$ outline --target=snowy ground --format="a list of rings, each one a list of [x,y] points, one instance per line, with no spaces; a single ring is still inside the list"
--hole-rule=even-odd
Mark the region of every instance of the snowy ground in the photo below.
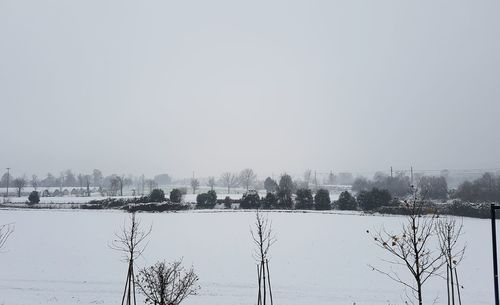
[[[15,231],[7,245],[6,252],[0,254],[0,304],[10,305],[61,304],[119,304],[127,266],[120,259],[120,255],[107,247],[113,236],[127,218],[127,214],[116,211],[48,210],[0,210],[0,223],[15,222]],[[271,250],[272,259],[270,265],[275,304],[288,305],[374,305],[403,304],[403,288],[370,269],[367,265],[387,266],[379,259],[385,257],[365,231],[379,228],[383,223],[386,227],[397,228],[402,221],[402,217],[347,215],[315,213],[283,213],[269,212],[278,241]],[[253,212],[190,212],[177,213],[143,213],[138,215],[144,225],[152,224],[153,230],[147,250],[137,262],[137,268],[152,264],[160,259],[173,260],[182,257],[185,264],[194,266],[199,276],[202,289],[198,295],[188,299],[184,305],[223,305],[256,304],[256,270],[249,231],[254,219]],[[463,286],[463,304],[493,304],[493,297],[491,264],[490,225],[489,220],[469,219],[464,220],[465,238],[468,244],[467,255],[460,269]],[[445,304],[445,283],[437,279],[427,284],[427,304],[432,304],[434,297],[439,296],[437,304]]]

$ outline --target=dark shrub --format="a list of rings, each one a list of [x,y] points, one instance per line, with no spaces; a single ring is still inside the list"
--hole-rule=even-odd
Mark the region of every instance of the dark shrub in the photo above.
[[[214,199],[214,194],[204,193],[200,193],[202,194],[198,194],[196,200],[196,208],[199,209],[211,209],[215,206],[216,202],[216,194]]]
[[[163,191],[164,190],[158,189],[153,189],[150,194],[149,197],[150,202],[163,202],[167,199],[165,199],[165,195]]]
[[[388,190],[381,190],[377,188],[374,188],[370,191],[361,191],[358,195],[357,200],[360,208],[364,210],[373,210],[380,207],[390,205],[392,197]]]
[[[230,209],[232,204],[232,201],[230,197],[228,196],[226,196],[224,200],[224,206],[226,209]]]
[[[209,197],[209,204],[211,204],[215,205],[217,202],[217,194],[215,190],[209,190],[207,193]]]
[[[276,195],[274,193],[268,192],[264,198],[262,200],[262,207],[265,209],[272,209],[277,207],[278,203],[278,199]]]
[[[335,202],[335,206],[340,210],[357,210],[357,202],[355,198],[347,191],[345,191],[340,194],[339,199]]]
[[[330,210],[331,208],[331,201],[329,195],[329,191],[325,189],[318,189],[316,193],[314,198],[315,204],[315,209],[318,210]]]
[[[240,204],[240,208],[245,209],[258,209],[260,206],[260,198],[257,192],[255,191],[248,191],[250,192],[246,192],[243,196]]]
[[[310,189],[304,188],[302,188],[297,190],[295,199],[296,203],[295,208],[298,209],[308,210],[313,208],[314,204],[312,193]]]
[[[293,206],[293,201],[291,192],[289,192],[286,190],[282,190],[280,189],[277,193],[277,205],[276,207],[280,209],[291,209]]]
[[[182,198],[182,193],[179,189],[175,188],[171,190],[170,195],[170,201],[174,203],[180,203]]]
[[[29,196],[28,199],[30,204],[36,204],[40,202],[40,200],[39,193],[36,191],[32,191]]]

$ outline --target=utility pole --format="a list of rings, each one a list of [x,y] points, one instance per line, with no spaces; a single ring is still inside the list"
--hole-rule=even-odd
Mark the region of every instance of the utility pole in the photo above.
[[[411,165],[410,169],[411,179],[411,184],[413,187],[413,168]]]
[[[12,168],[6,168],[7,170],[7,186],[6,195],[7,199],[9,195],[9,189],[10,173],[10,169]]]
[[[392,180],[393,177],[393,168],[391,165],[390,170],[390,174]]]
[[[142,189],[141,190],[142,196],[144,196],[144,186],[145,188],[144,183],[145,185],[144,178],[144,174],[142,174],[141,179],[141,185]]]
[[[499,305],[500,303],[500,296],[498,282],[498,271],[497,254],[496,231],[496,210],[500,208],[500,206],[496,206],[495,204],[491,204],[491,225],[492,235],[493,257],[493,265],[494,281],[495,301],[495,305]]]

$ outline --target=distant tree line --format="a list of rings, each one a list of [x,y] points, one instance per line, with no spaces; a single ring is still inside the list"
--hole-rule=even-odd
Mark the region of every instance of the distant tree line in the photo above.
[[[404,198],[410,195],[412,187],[417,187],[419,194],[422,198],[431,199],[437,199],[444,200],[448,198],[449,192],[447,182],[445,176],[419,176],[415,175],[413,182],[410,177],[401,172],[391,176],[379,172],[375,174],[372,180],[363,177],[359,177],[354,180],[352,187],[353,192],[358,193],[375,189],[388,191],[390,195],[399,198]]]
[[[491,173],[486,173],[481,177],[472,181],[466,181],[460,184],[457,189],[452,195],[452,197],[468,202],[489,202],[487,203],[495,202],[500,203],[500,175],[495,175]]]

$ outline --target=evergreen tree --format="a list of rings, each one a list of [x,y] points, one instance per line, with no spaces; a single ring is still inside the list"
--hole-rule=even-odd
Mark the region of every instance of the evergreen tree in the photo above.
[[[377,188],[374,188],[370,191],[363,191],[358,194],[357,200],[360,208],[364,210],[373,210],[380,207],[390,205],[392,197],[388,190],[381,190]]]
[[[245,209],[258,209],[260,206],[260,198],[257,192],[255,191],[249,191],[244,194],[241,201],[240,208]]]
[[[318,210],[330,210],[331,208],[331,201],[329,195],[329,191],[325,189],[319,189],[316,193],[314,198],[315,204],[315,209]]]
[[[230,197],[228,196],[226,196],[224,200],[224,206],[226,209],[230,209],[232,205],[232,201]]]
[[[216,204],[217,195],[216,195],[215,191],[209,191],[208,193],[204,193],[198,194],[196,199],[197,203],[196,207],[200,209],[213,209]]]
[[[268,192],[262,201],[263,205],[262,205],[264,209],[271,209],[276,208],[278,204],[278,200],[277,196],[273,193],[272,192]]]
[[[276,182],[276,181],[269,177],[267,177],[264,182],[264,186],[265,190],[269,193],[273,193],[276,192],[278,186]]]
[[[278,190],[286,193],[290,195],[295,192],[295,186],[292,179],[290,175],[286,174],[283,174],[280,179],[278,187]]]
[[[335,202],[335,206],[340,210],[356,210],[357,208],[357,202],[355,198],[347,191],[345,191],[340,194],[339,199]]]
[[[164,202],[165,200],[165,195],[163,191],[164,190],[158,189],[153,189],[150,194],[149,196],[149,200],[152,202]]]
[[[39,193],[36,191],[32,191],[29,196],[28,199],[31,205],[32,204],[36,204],[40,202],[40,200]]]
[[[182,198],[182,192],[178,189],[175,188],[171,190],[170,195],[170,201],[174,203],[180,203]]]
[[[305,209],[304,210],[313,208],[314,204],[312,193],[310,189],[303,188],[297,190],[296,203],[295,209],[300,209]]]
[[[215,205],[217,202],[217,194],[215,190],[209,190],[207,193],[209,197],[208,198],[208,203],[215,206]]]

